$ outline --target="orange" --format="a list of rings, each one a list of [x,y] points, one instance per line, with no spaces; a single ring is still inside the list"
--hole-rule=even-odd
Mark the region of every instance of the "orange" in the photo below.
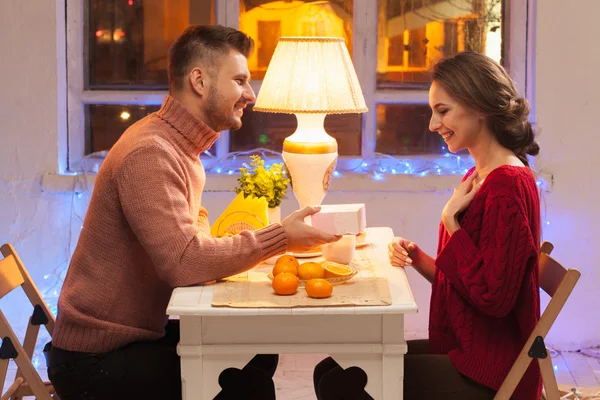
[[[351,275],[353,272],[352,268],[345,264],[341,264],[329,261],[324,261],[322,264],[325,270],[324,278],[328,278],[341,277]]]
[[[314,298],[326,298],[332,295],[333,287],[327,280],[323,279],[312,279],[305,283],[305,289],[309,297]]]
[[[281,295],[291,295],[296,293],[298,288],[299,282],[297,276],[287,272],[282,272],[274,277],[272,283],[272,287],[276,294]]]
[[[282,255],[277,259],[274,267],[272,273],[274,277],[283,272],[287,272],[297,276],[298,274],[299,261],[293,256],[289,255]]]
[[[316,278],[324,278],[325,271],[323,266],[319,263],[313,262],[306,262],[301,264],[298,270],[298,275],[299,279],[304,280],[308,280]]]

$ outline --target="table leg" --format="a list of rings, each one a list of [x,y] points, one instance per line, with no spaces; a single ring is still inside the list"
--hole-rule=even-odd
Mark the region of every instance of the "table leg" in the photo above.
[[[189,400],[202,399],[202,379],[201,379],[203,372],[203,357],[200,355],[181,356],[181,369],[182,391],[182,400]]]
[[[385,355],[384,353],[382,363],[382,371],[383,369],[382,380],[383,400],[402,400],[403,398],[404,362],[404,354],[397,354]]]
[[[202,381],[203,368],[202,335],[202,318],[193,316],[180,316],[180,341],[177,349],[181,362],[182,400],[193,400],[202,399],[202,392],[203,388]]]
[[[392,314],[383,316],[382,382],[382,399],[387,400],[403,400],[404,356],[407,351],[407,345],[403,334],[404,330],[404,315],[400,314],[399,315]]]

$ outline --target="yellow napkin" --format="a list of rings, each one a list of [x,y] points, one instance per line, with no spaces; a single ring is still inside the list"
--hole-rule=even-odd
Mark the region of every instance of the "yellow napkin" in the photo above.
[[[214,223],[211,227],[211,235],[214,237],[220,237],[233,235],[245,230],[255,230],[260,229],[268,225],[268,205],[267,200],[263,197],[248,196],[246,199],[241,191]]]

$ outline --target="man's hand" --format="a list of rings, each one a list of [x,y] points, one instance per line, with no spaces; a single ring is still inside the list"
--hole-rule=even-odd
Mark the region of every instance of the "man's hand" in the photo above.
[[[307,251],[317,246],[322,244],[334,242],[340,239],[342,235],[331,235],[316,229],[304,222],[305,217],[315,214],[320,211],[321,207],[306,207],[300,210],[294,212],[284,219],[281,223],[287,235],[288,243],[288,251],[297,252]]]

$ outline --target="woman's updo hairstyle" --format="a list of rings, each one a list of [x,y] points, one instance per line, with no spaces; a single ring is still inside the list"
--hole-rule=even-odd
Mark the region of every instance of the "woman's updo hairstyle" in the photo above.
[[[503,67],[490,58],[482,54],[474,52],[463,52],[453,57],[441,60],[432,68],[432,79],[439,84],[455,99],[460,103],[484,115],[491,131],[502,146],[512,151],[525,165],[529,165],[527,158],[528,154],[534,156],[539,153],[539,145],[534,139],[534,132],[529,119],[530,108],[527,100],[519,96],[512,80]]]

